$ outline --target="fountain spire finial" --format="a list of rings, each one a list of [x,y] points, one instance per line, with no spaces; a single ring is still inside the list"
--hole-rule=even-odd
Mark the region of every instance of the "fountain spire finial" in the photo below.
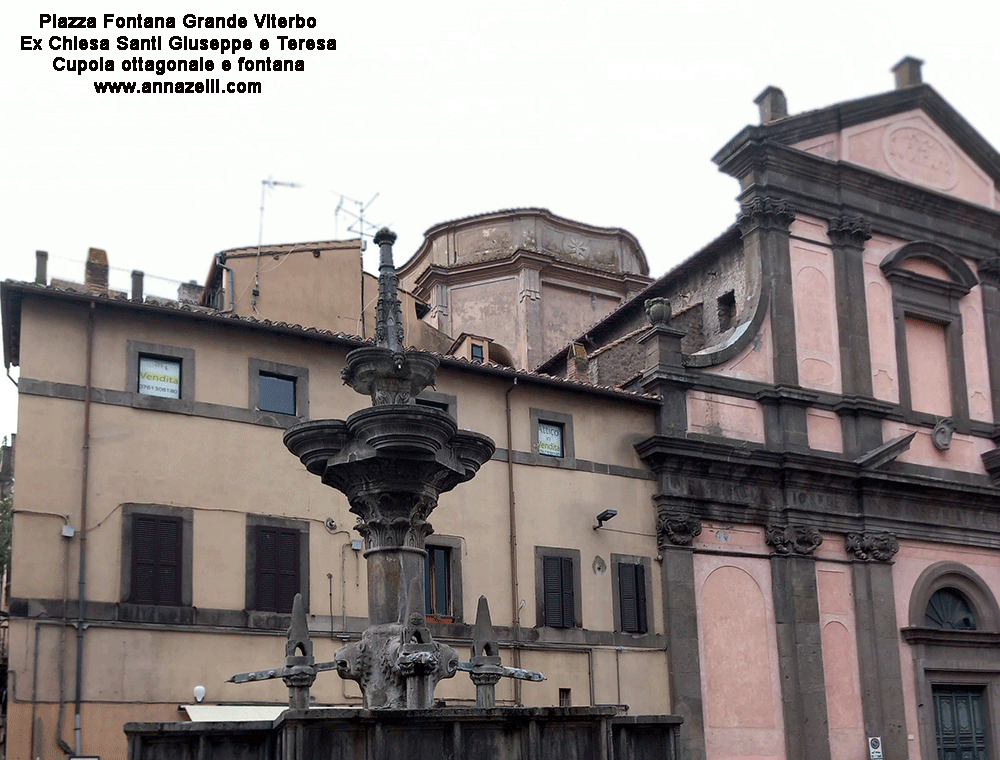
[[[406,351],[404,347],[404,331],[401,306],[392,254],[392,246],[397,236],[387,228],[381,228],[374,237],[374,242],[380,246],[379,289],[376,317],[375,346],[364,346],[351,352],[342,371],[342,379],[356,391],[370,396],[374,406],[409,404],[428,385],[433,383],[438,360],[429,354],[418,351]]]
[[[375,333],[376,345],[397,353],[404,350],[404,332],[400,301],[398,297],[397,280],[393,261],[392,248],[397,236],[387,228],[382,228],[374,235],[374,242],[380,246],[379,281],[379,292],[376,315],[376,329]]]

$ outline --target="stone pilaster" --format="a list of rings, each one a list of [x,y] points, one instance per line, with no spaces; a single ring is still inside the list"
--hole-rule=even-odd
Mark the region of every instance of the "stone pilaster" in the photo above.
[[[815,528],[800,526],[784,526],[768,525],[765,535],[766,543],[772,547],[771,572],[779,671],[781,681],[787,757],[792,758],[809,758],[813,760],[829,760],[831,754],[815,562],[813,552],[822,542],[822,537]]]
[[[680,758],[684,760],[706,760],[704,705],[702,701],[702,679],[698,641],[697,602],[695,590],[693,551],[689,546],[678,545],[668,540],[661,546],[661,585],[663,592],[664,628],[667,639],[667,651],[669,659],[669,684],[673,713],[682,717]],[[699,522],[696,535],[702,530]]]
[[[829,220],[828,234],[833,247],[834,266],[842,387],[842,393],[849,402],[838,410],[842,424],[845,453],[858,455],[882,445],[881,420],[864,402],[872,397],[871,356],[867,316],[863,255],[865,242],[872,237],[869,221],[858,215],[846,215]]]
[[[769,298],[773,353],[774,385],[793,389],[798,387],[797,355],[789,236],[789,228],[795,217],[794,211],[786,201],[764,197],[755,197],[743,203],[737,219],[743,238],[745,257],[759,259],[762,270],[762,288]],[[808,444],[803,435],[806,428],[806,408],[793,398],[778,401],[776,412],[782,432],[776,448],[792,447],[796,448]]]
[[[1000,424],[1000,254],[981,261],[978,266],[984,315],[985,338],[992,394],[993,413],[994,421]]]
[[[863,716],[866,736],[882,736],[885,759],[890,760],[904,760],[909,757],[899,650],[899,630],[896,619],[891,560],[898,549],[898,543],[892,533],[866,532],[847,534],[844,547],[855,560],[852,569],[852,577]]]

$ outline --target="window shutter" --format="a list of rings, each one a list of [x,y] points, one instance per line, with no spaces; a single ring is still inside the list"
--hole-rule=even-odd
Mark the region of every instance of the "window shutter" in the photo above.
[[[181,605],[180,592],[181,554],[181,526],[179,520],[168,518],[158,518],[158,524],[159,564],[158,571],[157,604],[176,606]]]
[[[278,587],[276,611],[282,613],[291,613],[294,599],[299,590],[299,536],[297,531],[289,530],[280,530],[278,537]]]
[[[563,627],[569,628],[575,626],[575,610],[573,566],[573,559],[566,557],[561,558],[562,582],[562,619]]]
[[[562,584],[561,557],[543,557],[543,573],[545,625],[551,627],[566,627],[563,621],[562,592]]]
[[[635,566],[631,564],[620,563],[618,567],[619,585],[619,598],[621,622],[621,631],[630,633],[637,631],[637,610]]]
[[[621,631],[631,633],[647,633],[647,618],[645,584],[645,568],[642,564],[620,563],[618,567],[619,585],[619,601],[621,622]]]
[[[156,537],[157,529],[155,517],[137,515],[133,516],[132,538],[132,572],[130,601],[139,604],[155,604],[156,570]]]
[[[130,602],[140,604],[179,606],[181,602],[182,525],[178,518],[149,515],[134,515],[132,529],[132,569]]]
[[[636,596],[637,618],[637,633],[645,634],[648,630],[647,606],[645,582],[645,566],[641,564],[635,565],[636,579]]]
[[[291,612],[295,595],[299,592],[300,584],[299,570],[300,564],[300,536],[299,531],[259,525],[256,529],[255,590],[255,609],[287,614]]]
[[[257,528],[256,555],[256,609],[267,611],[276,611],[278,594],[277,561],[277,529],[260,526]]]

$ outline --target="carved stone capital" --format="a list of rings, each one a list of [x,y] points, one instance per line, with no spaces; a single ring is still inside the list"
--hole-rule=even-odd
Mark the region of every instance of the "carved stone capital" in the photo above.
[[[737,217],[737,221],[743,234],[756,227],[787,231],[795,217],[794,210],[786,201],[762,197],[758,197],[741,205],[741,210]]]
[[[845,548],[848,553],[853,554],[858,560],[888,562],[899,551],[899,545],[897,539],[891,532],[866,532],[859,533],[848,533],[845,538]]]
[[[355,528],[364,538],[366,550],[405,547],[423,549],[426,537],[432,533],[433,529],[427,518],[436,505],[436,499],[415,493],[396,492],[375,494],[369,493],[354,495],[350,502],[350,511],[358,516]]]
[[[765,534],[765,541],[767,545],[771,546],[775,554],[784,555],[812,555],[822,543],[823,539],[819,531],[813,527],[768,525]]]
[[[661,550],[671,545],[682,546],[690,546],[695,538],[701,534],[702,530],[701,521],[689,515],[679,512],[660,511],[657,518],[657,545]]]
[[[828,234],[832,243],[836,246],[863,248],[865,241],[871,238],[871,226],[869,222],[859,215],[850,215],[834,218],[829,221]]]
[[[981,282],[986,285],[989,285],[995,288],[1000,288],[1000,254],[981,260],[978,265],[978,272]]]

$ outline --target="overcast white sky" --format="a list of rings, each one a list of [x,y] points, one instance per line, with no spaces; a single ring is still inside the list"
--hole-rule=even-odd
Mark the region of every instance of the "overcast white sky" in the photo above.
[[[0,65],[0,200],[3,223],[0,277],[31,280],[36,249],[50,252],[49,275],[80,280],[88,246],[107,249],[115,285],[126,290],[131,269],[147,272],[147,292],[175,296],[177,280],[204,279],[215,251],[257,243],[262,179],[301,183],[301,189],[273,189],[266,199],[263,241],[273,243],[350,237],[348,216],[333,214],[341,194],[366,202],[379,193],[366,214],[398,232],[397,264],[413,254],[427,228],[441,221],[501,208],[537,206],[592,224],[624,227],[638,237],[657,276],[713,238],[735,219],[736,182],[718,173],[710,158],[733,134],[759,118],[752,99],[769,84],[783,88],[793,113],[892,89],[891,67],[906,54],[925,59],[924,77],[990,141],[1000,146],[1000,106],[995,79],[1000,73],[996,4],[848,0],[826,5],[785,0],[757,3],[713,0],[690,2],[512,0],[504,3],[310,0],[252,7],[239,2],[117,2],[47,0],[45,5],[11,4],[4,13]],[[53,33],[108,38],[137,33],[103,28],[103,13],[153,15],[246,15],[251,26],[239,31],[168,29],[162,35],[249,37],[256,47],[263,36],[273,43],[266,56],[304,59],[305,73],[226,74],[217,68],[212,77],[262,81],[262,95],[97,95],[93,80],[158,79],[121,72],[124,54],[113,49],[114,74],[56,73],[47,40]],[[281,53],[276,30],[257,30],[252,14],[279,11],[317,18],[317,28],[300,35],[337,39],[337,52]],[[97,31],[39,29],[39,13],[96,15]],[[0,435],[16,430],[16,389],[5,379],[0,386]],[[21,34],[43,39],[43,52],[18,50]],[[165,49],[159,56],[190,58]]]

